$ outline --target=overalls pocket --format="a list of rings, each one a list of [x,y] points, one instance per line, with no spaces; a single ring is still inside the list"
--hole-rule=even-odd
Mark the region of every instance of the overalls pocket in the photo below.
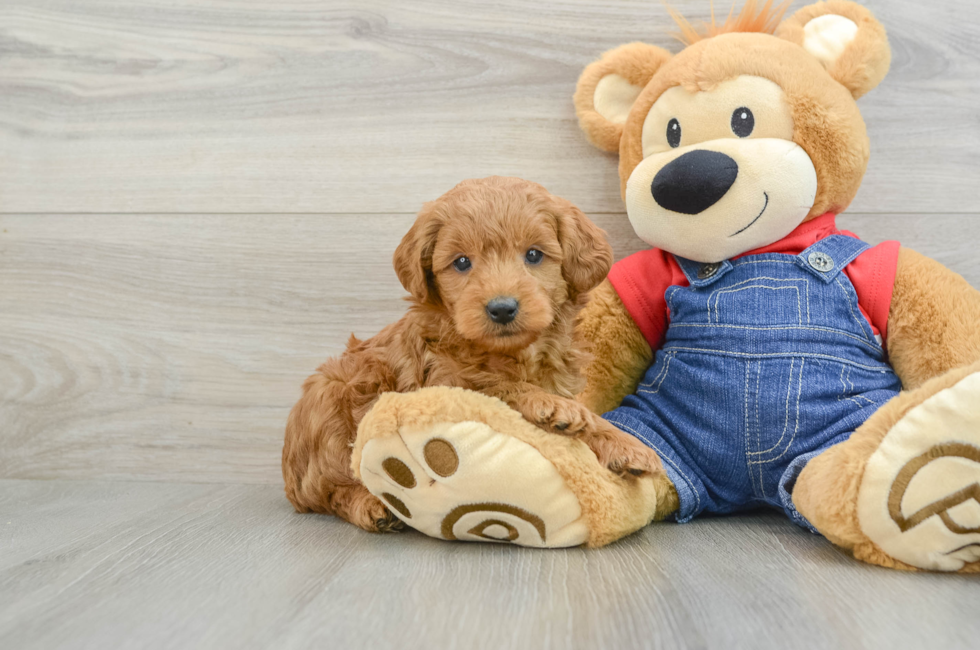
[[[670,371],[670,363],[676,354],[669,352],[661,352],[657,354],[656,362],[647,372],[643,381],[638,385],[637,393],[647,395],[655,395],[659,392]]]
[[[747,468],[756,496],[765,499],[775,496],[774,480],[778,481],[779,469],[795,455],[793,449],[803,429],[801,403],[805,396],[806,372],[807,359],[803,357],[778,357],[771,359],[748,360],[744,364],[744,427]]]

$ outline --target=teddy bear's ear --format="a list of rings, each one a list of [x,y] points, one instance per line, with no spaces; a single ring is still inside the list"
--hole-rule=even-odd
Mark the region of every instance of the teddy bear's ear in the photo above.
[[[586,67],[579,79],[574,97],[574,101],[581,128],[595,146],[606,151],[618,151],[624,124],[633,104],[643,89],[656,72],[672,55],[660,48],[642,43],[630,43],[606,52],[601,58]]]
[[[846,87],[856,99],[876,87],[884,78],[890,66],[891,52],[885,30],[869,10],[853,2],[842,0],[831,0],[804,7],[780,25],[776,32],[776,36],[798,44],[820,61],[834,79]]]

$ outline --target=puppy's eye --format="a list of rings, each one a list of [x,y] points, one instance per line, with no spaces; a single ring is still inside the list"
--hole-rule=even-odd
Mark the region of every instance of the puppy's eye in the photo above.
[[[751,110],[746,107],[742,107],[735,110],[731,119],[731,127],[733,132],[740,138],[744,138],[749,136],[753,132],[755,124],[754,116]]]
[[[527,251],[525,257],[527,263],[534,265],[540,264],[543,260],[544,256],[543,252],[537,249],[532,248]]]
[[[680,145],[682,130],[678,120],[675,117],[668,122],[666,134],[668,143],[672,148],[676,148]]]
[[[460,272],[464,272],[469,270],[473,266],[469,258],[465,256],[461,256],[454,260],[452,264],[455,269]]]

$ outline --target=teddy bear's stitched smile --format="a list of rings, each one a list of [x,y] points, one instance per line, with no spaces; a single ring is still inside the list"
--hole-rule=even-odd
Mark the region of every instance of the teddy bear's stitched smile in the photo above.
[[[769,203],[769,197],[767,192],[763,192],[765,199],[765,204],[762,210],[759,214],[754,220],[744,227],[730,236],[733,237],[740,234],[744,232],[754,225],[763,215],[768,207]]]

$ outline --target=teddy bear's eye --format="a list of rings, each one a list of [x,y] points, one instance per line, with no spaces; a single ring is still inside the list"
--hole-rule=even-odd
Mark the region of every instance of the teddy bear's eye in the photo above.
[[[743,138],[748,137],[754,129],[755,122],[753,112],[746,107],[740,107],[734,111],[731,120],[731,126],[732,130],[738,137]]]
[[[682,131],[679,122],[675,117],[668,122],[666,134],[668,143],[672,148],[677,148],[680,144]]]

